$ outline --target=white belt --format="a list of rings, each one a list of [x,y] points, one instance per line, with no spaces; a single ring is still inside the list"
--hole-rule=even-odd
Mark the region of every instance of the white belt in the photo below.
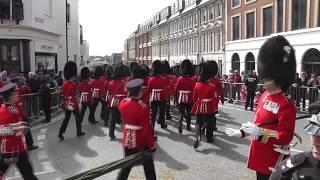
[[[99,98],[99,93],[100,89],[96,88],[94,88],[93,91],[93,97],[95,98]]]
[[[211,99],[202,99],[200,105],[200,112],[203,113],[207,113],[208,111],[208,102],[211,102],[213,100]]]
[[[151,99],[153,101],[160,101],[160,95],[163,90],[164,89],[154,89],[152,90]]]
[[[142,126],[139,126],[126,124],[125,127],[126,129],[133,130],[141,130],[142,128]]]
[[[179,90],[179,94],[178,103],[187,103],[189,100],[189,94],[191,94],[191,91],[185,91],[181,90],[180,92]]]
[[[83,92],[81,93],[80,102],[88,102],[88,97],[89,93],[87,92]]]
[[[111,103],[111,107],[118,107],[119,103],[120,96],[121,97],[125,97],[125,95],[117,94],[118,95],[114,95],[116,96],[112,98]]]

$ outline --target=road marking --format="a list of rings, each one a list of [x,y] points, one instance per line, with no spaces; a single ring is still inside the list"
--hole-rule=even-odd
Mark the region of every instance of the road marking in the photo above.
[[[43,141],[39,141],[38,143],[37,141],[37,144],[39,148],[40,149],[44,149],[45,147],[45,143]]]
[[[6,180],[15,180],[20,179],[23,177],[19,174],[21,173],[17,170],[18,174],[14,174],[16,175],[12,177],[8,177],[4,179]],[[51,170],[53,171],[46,171],[36,172],[35,175],[37,176],[51,173],[55,172],[55,170]],[[58,179],[60,180],[59,177]]]
[[[52,119],[50,123],[48,123],[41,125],[36,126],[30,129],[35,130],[37,130],[44,127],[48,126],[59,121],[63,118],[64,114],[63,114],[59,116],[54,118],[55,119]]]
[[[46,134],[42,134],[38,135],[38,141],[44,140],[46,138]]]
[[[52,162],[42,162],[44,163],[39,163],[42,165],[44,172],[54,172],[55,170],[51,163]]]
[[[223,109],[224,108],[234,110],[245,112],[253,112],[251,111],[247,111],[243,109],[237,108],[230,106],[225,105],[223,106],[219,106]]]
[[[40,134],[45,134],[47,131],[47,129],[45,128],[40,130]]]
[[[38,155],[38,159],[41,160],[48,159],[48,155],[46,151],[40,151],[36,154]]]

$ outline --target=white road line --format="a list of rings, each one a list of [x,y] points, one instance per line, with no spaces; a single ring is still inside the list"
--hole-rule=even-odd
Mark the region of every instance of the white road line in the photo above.
[[[54,172],[55,170],[56,169],[52,166],[51,162],[43,162],[41,163],[40,163],[42,167],[44,172]]]
[[[38,141],[37,144],[39,148],[40,149],[44,149],[45,147],[45,143],[42,141]]]
[[[50,125],[57,122],[57,121],[61,120],[64,116],[64,114],[63,114],[59,116],[54,118],[55,119],[52,119],[50,123],[48,123],[41,125],[36,126],[30,129],[35,130],[36,130]]]
[[[40,151],[38,152],[37,153],[38,159],[41,160],[48,159],[48,155],[46,151]]]
[[[38,141],[44,140],[46,138],[46,134],[42,134],[38,135]]]
[[[21,179],[22,178],[19,172],[20,171],[17,171],[19,174],[12,177],[10,177],[4,178],[7,180],[14,180]],[[51,173],[55,172],[55,170],[51,170],[53,171],[46,171],[36,172],[35,175],[37,176]]]
[[[45,128],[40,130],[40,134],[45,134],[47,131],[47,129]]]

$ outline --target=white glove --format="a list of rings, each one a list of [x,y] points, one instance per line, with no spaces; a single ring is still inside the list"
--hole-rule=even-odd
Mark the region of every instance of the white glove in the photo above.
[[[74,111],[74,107],[70,105],[68,105],[67,108],[69,111]]]
[[[253,123],[248,121],[247,123],[243,123],[242,125],[242,129],[247,133],[252,135],[255,138],[253,139],[258,139],[260,134],[260,128],[256,125]]]
[[[290,155],[290,150],[288,149],[289,150],[285,150],[284,151],[283,146],[279,145],[273,145],[274,147],[274,151],[278,152],[285,155]]]
[[[242,137],[242,133],[241,133],[240,129],[226,128],[225,132],[227,136],[229,136],[232,137],[230,136]]]

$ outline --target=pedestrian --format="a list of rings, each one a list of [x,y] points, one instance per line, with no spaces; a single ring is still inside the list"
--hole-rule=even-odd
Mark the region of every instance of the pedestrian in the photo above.
[[[288,147],[289,144],[293,138],[295,128],[296,114],[296,109],[294,103],[284,95],[289,87],[293,84],[296,71],[296,66],[295,51],[288,41],[282,36],[276,36],[268,39],[261,47],[258,57],[258,70],[259,76],[263,79],[266,91],[262,95],[257,106],[255,117],[253,122],[243,123],[241,130],[237,129],[227,128],[225,133],[229,136],[245,137],[251,135],[252,137],[248,162],[248,168],[256,172],[257,176],[257,180],[268,180],[272,172],[270,169],[275,167],[279,161],[283,160],[284,155],[274,150],[275,145],[280,145],[283,149]]]
[[[152,67],[152,74],[148,82],[148,93],[152,95],[150,97],[152,116],[152,124],[153,130],[154,130],[156,118],[159,110],[159,120],[160,124],[163,129],[167,128],[167,125],[165,121],[165,114],[167,99],[167,88],[169,84],[168,80],[164,77],[163,78],[161,68],[162,66],[161,61],[157,60],[153,62]]]
[[[247,97],[246,99],[245,110],[247,110],[249,106],[252,112],[254,107],[254,102],[255,94],[257,89],[258,81],[253,74],[249,74],[249,77],[246,79],[245,84],[247,91]]]
[[[270,180],[280,180],[299,179],[318,180],[320,177],[320,130],[319,132],[320,126],[320,118],[319,114],[313,116],[310,121],[309,125],[304,128],[305,132],[311,135],[311,139],[310,144],[313,150],[294,155],[288,158],[280,163],[275,167],[275,171],[271,174]],[[317,107],[319,112],[320,111],[319,107]],[[313,104],[309,106],[313,107]]]
[[[57,79],[57,83],[60,88],[63,84],[63,82],[62,71],[59,71]]]
[[[110,99],[109,107],[111,112],[111,119],[109,122],[109,136],[111,140],[115,140],[116,138],[114,134],[116,125],[116,123],[121,122],[121,119],[119,109],[119,104],[125,97],[126,99],[127,94],[125,91],[125,83],[126,83],[124,79],[124,68],[125,68],[123,64],[119,64],[115,65],[114,70],[112,76],[112,80],[109,82],[108,91],[110,94],[111,101]]]
[[[105,95],[105,81],[106,79],[102,76],[104,76],[104,72],[102,66],[97,66],[95,70],[95,75],[94,80],[91,81],[91,85],[93,90],[92,97],[93,101],[92,108],[93,108],[89,116],[89,117],[91,120],[90,121],[94,122],[95,120],[95,114],[97,107],[100,101],[101,106],[100,119],[104,121],[104,125],[107,126],[107,122],[105,117],[103,116],[105,115],[104,113],[106,108]]]
[[[299,109],[300,107],[301,95],[301,91],[302,81],[299,76],[299,73],[296,73],[295,78],[295,80],[292,86],[291,87],[291,96],[295,102],[297,108]]]
[[[137,153],[147,149],[151,149],[156,150],[156,145],[153,137],[152,128],[150,122],[149,108],[139,99],[142,97],[142,85],[144,81],[141,79],[134,79],[126,83],[126,87],[128,91],[128,97],[121,102],[119,106],[120,113],[125,125],[124,126],[122,144],[124,149],[124,153],[126,157]],[[143,163],[146,180],[155,180],[156,176],[152,154],[149,158],[148,156]],[[127,179],[132,168],[131,166],[121,169],[117,177],[117,180],[125,180]]]
[[[165,109],[166,115],[166,119],[168,120],[172,120],[172,116],[170,110],[171,106],[170,105],[170,98],[173,93],[174,89],[173,78],[172,80],[170,66],[168,62],[168,61],[164,60],[166,61],[162,61],[162,68],[161,66],[162,71],[162,75],[168,82],[168,86],[166,87],[167,89],[165,95],[165,99],[167,100]],[[159,120],[158,122],[160,122]]]
[[[92,87],[90,83],[90,72],[89,68],[85,67],[84,66],[81,70],[81,81],[79,85],[80,99],[81,110],[80,111],[80,121],[82,124],[86,110],[89,109],[90,113],[92,114],[93,109],[92,104]],[[94,118],[90,118],[89,116],[88,120],[90,124],[96,124],[97,122]]]
[[[68,61],[65,65],[64,70],[64,74],[65,80],[63,84],[62,91],[62,93],[64,97],[64,103],[65,117],[61,125],[59,132],[58,138],[62,141],[64,140],[64,136],[63,135],[65,132],[69,122],[72,113],[73,113],[75,117],[76,125],[77,136],[79,137],[85,135],[84,131],[82,133],[80,118],[78,101],[77,100],[77,93],[78,87],[76,83],[75,82],[77,74],[77,64],[72,61]]]
[[[0,134],[1,144],[0,151],[1,155],[0,168],[0,179],[4,179],[7,171],[11,165],[16,165],[22,175],[23,179],[28,180],[36,180],[38,179],[35,175],[30,161],[28,155],[27,150],[27,146],[24,133],[28,128],[23,120],[21,113],[14,104],[17,104],[19,99],[16,93],[16,87],[14,83],[9,83],[0,88],[0,95],[3,99],[4,103],[0,106],[0,126],[10,127],[9,129],[10,131],[6,134]]]
[[[194,148],[198,148],[199,144],[201,140],[201,132],[202,128],[206,123],[206,132],[207,142],[210,142],[209,143],[214,141],[213,137],[214,119],[214,115],[217,110],[216,104],[218,104],[218,97],[216,92],[216,88],[213,84],[209,83],[209,79],[213,76],[213,73],[210,64],[206,62],[200,64],[200,78],[199,82],[195,85],[193,92],[193,98],[195,102],[192,108],[191,113],[197,116],[196,125],[196,140],[194,144]]]
[[[41,83],[39,94],[41,102],[43,113],[44,111],[45,119],[41,122],[45,123],[47,123],[51,122],[51,102],[52,98],[51,94],[50,85],[49,77],[47,76],[46,75],[42,81],[42,85]]]
[[[215,131],[219,130],[218,129],[216,125],[216,116],[218,113],[218,106],[219,100],[223,105],[224,103],[224,90],[222,86],[221,81],[217,78],[216,77],[218,73],[218,65],[216,61],[208,61],[209,65],[211,68],[212,75],[209,80],[208,82],[215,87],[216,92],[215,92],[218,98],[218,101],[212,101],[213,103],[217,103],[212,105],[216,108],[216,112],[215,112],[212,120],[213,122],[213,130]]]
[[[186,119],[187,125],[187,130],[190,131],[191,129],[191,111],[193,103],[193,92],[195,84],[196,83],[193,78],[194,72],[193,66],[192,62],[188,59],[185,60],[181,62],[181,76],[179,77],[175,86],[175,92],[177,97],[177,101],[179,109],[181,116],[179,121],[179,125],[178,129],[179,133],[182,133],[183,121],[184,117]]]

